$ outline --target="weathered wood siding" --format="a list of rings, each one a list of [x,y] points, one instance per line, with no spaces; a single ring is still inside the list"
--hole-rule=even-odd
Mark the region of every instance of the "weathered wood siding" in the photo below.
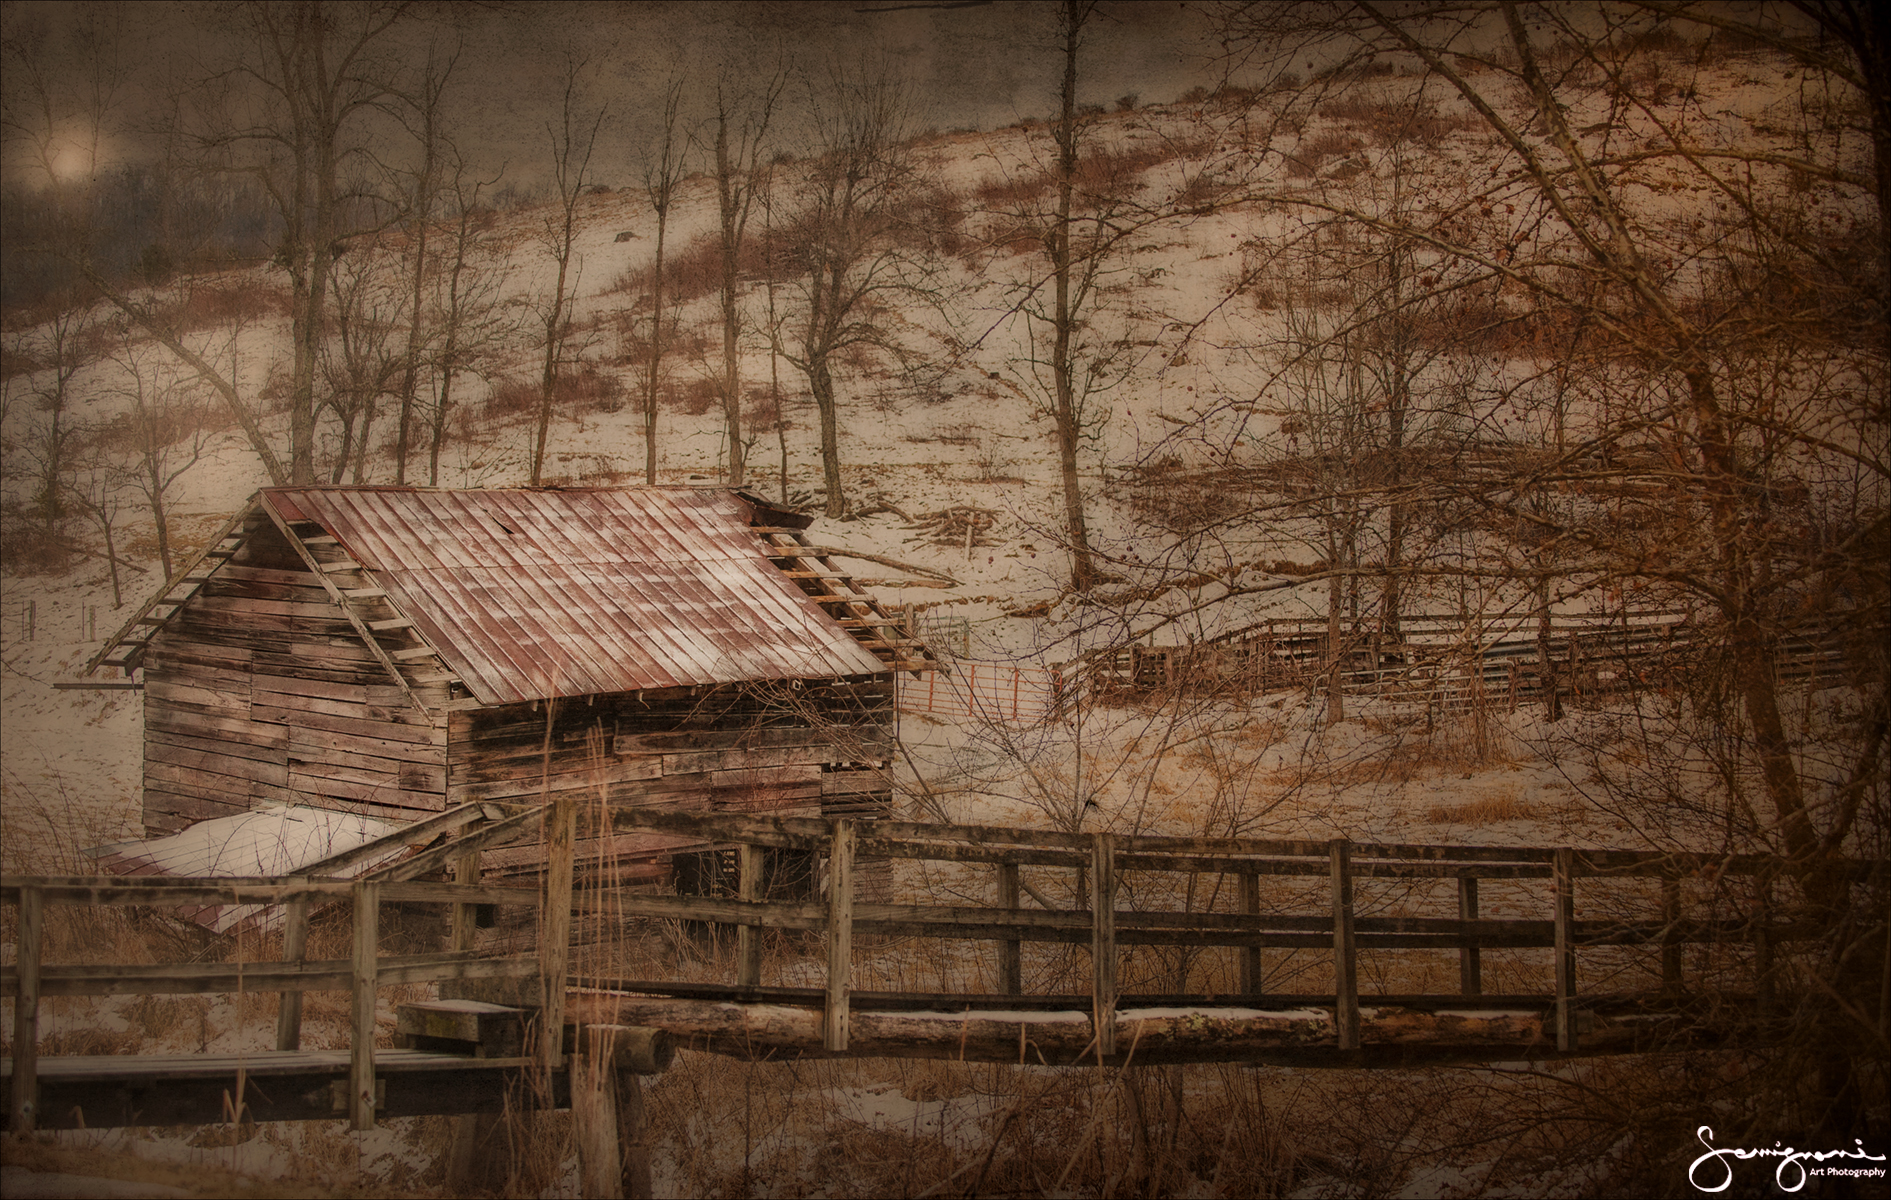
[[[264,801],[302,802],[405,820],[445,807],[447,731],[413,706],[370,654],[322,587],[272,529],[251,525],[245,545],[155,638],[145,658],[145,829],[152,834],[171,832],[204,818],[232,815]],[[447,701],[444,686],[420,690],[427,703]]]
[[[798,687],[780,683],[645,692],[478,709],[450,714],[448,801],[536,802],[567,793],[594,815],[602,806],[659,806],[686,811],[788,812],[797,815],[868,815],[883,812],[891,793],[886,771],[894,751],[894,692],[890,678],[884,676]],[[662,873],[655,860],[671,851],[699,847],[699,843],[644,834],[602,837],[595,814],[579,849],[580,859],[612,861],[632,875]],[[488,868],[531,870],[540,852],[536,844],[520,844],[485,855]]]

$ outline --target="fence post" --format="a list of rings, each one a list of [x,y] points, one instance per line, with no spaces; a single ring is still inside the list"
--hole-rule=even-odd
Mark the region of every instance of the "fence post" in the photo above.
[[[542,989],[540,1059],[545,1071],[555,1071],[564,1065],[563,1042],[563,1014],[567,988],[575,846],[575,801],[568,793],[553,800],[548,810],[546,837],[548,865],[542,911],[543,940],[540,947],[540,970]]]
[[[999,987],[1002,994],[1019,996],[1022,992],[1021,967],[1021,941],[1015,937],[999,941],[998,967]],[[999,863],[998,868],[998,903],[1000,908],[1015,911],[1021,907],[1020,867],[1014,863]]]
[[[759,985],[761,976],[762,929],[749,923],[737,928],[737,985],[750,987]],[[762,881],[764,856],[762,846],[744,843],[738,847],[738,898],[745,903],[757,903],[763,899]]]
[[[827,934],[827,987],[824,1029],[824,1048],[831,1051],[844,1051],[848,1048],[853,907],[855,830],[854,821],[842,819],[833,822],[830,852],[828,929]]]
[[[307,895],[301,895],[289,901],[285,907],[282,957],[285,964],[299,964],[305,960],[310,910],[310,901]],[[296,989],[280,992],[276,1046],[277,1051],[293,1051],[299,1049],[303,999],[303,991]]]
[[[1772,877],[1763,869],[1756,876],[1758,900],[1752,919],[1752,930],[1755,958],[1755,984],[1757,1015],[1761,1020],[1769,1019],[1773,1014],[1774,1001],[1773,988],[1773,940],[1771,935]]]
[[[1662,907],[1663,935],[1661,956],[1662,994],[1677,995],[1682,991],[1682,946],[1679,925],[1681,905],[1679,879],[1671,874],[1664,874],[1662,878]]]
[[[373,1130],[376,1086],[374,1066],[375,1015],[377,995],[378,911],[380,884],[358,880],[353,886],[352,1022],[349,1108],[351,1127],[357,1131]]]
[[[1461,991],[1464,996],[1481,996],[1481,948],[1476,945],[1468,945],[1460,948]],[[1464,874],[1458,881],[1460,921],[1468,922],[1477,921],[1479,913],[1478,878]]]
[[[1330,860],[1335,960],[1336,1006],[1335,1014],[1338,1049],[1345,1051],[1357,1050],[1360,1045],[1360,1014],[1357,987],[1357,968],[1354,923],[1353,880],[1350,869],[1350,843],[1344,838],[1330,842]]]
[[[1259,945],[1248,945],[1240,948],[1239,955],[1241,992],[1245,996],[1259,996],[1262,990],[1261,954]],[[1256,872],[1246,872],[1240,875],[1241,905],[1243,915],[1254,918],[1253,925],[1258,929],[1260,909],[1260,878]]]
[[[1114,909],[1117,883],[1114,856],[1114,839],[1110,833],[1098,833],[1093,836],[1093,865],[1094,885],[1092,902],[1093,924],[1093,1021],[1098,1061],[1116,1053],[1114,1021],[1117,996],[1117,957],[1114,930]]]
[[[472,903],[457,903],[453,906],[450,949],[459,952],[469,952],[476,949],[478,906]],[[478,883],[481,875],[480,852],[476,849],[462,852],[455,861],[454,878],[456,883],[470,886]]]
[[[1576,1016],[1576,969],[1574,931],[1574,850],[1566,847],[1556,849],[1553,868],[1555,889],[1555,1019],[1557,1048],[1564,1053],[1577,1050],[1578,1034]]]
[[[19,1136],[32,1132],[37,1120],[37,1046],[43,928],[44,896],[42,888],[24,885],[20,890],[16,962],[16,980],[10,1125],[12,1132]]]

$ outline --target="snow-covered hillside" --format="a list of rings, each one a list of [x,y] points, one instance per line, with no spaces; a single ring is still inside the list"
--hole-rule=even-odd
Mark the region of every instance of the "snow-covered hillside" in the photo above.
[[[1326,665],[1285,689],[1091,689],[1053,721],[982,721],[912,706],[902,719],[904,801],[919,818],[1092,829],[1390,841],[1882,853],[1885,833],[1882,529],[1887,508],[1882,309],[1865,266],[1884,250],[1858,105],[1813,89],[1805,62],[1772,49],[1659,39],[1621,46],[1565,33],[1545,50],[1553,105],[1508,52],[1393,50],[1174,102],[1083,113],[1074,172],[1060,172],[1055,122],[905,137],[875,148],[874,221],[841,227],[818,206],[837,159],[785,153],[756,176],[739,276],[738,370],[749,489],[816,513],[815,540],[848,551],[884,602],[911,605],[959,671],[1060,672],[1073,681],[1118,648],[1196,646],[1292,617],[1327,639]],[[153,492],[161,493],[174,557],[200,547],[270,476],[209,376],[220,377],[284,460],[291,441],[292,322],[283,270],[267,264],[126,287],[126,302],[9,318],[0,438],[7,537],[0,614],[0,863],[11,873],[79,870],[81,849],[138,835],[142,730],[139,692],[60,689],[163,580]],[[410,277],[417,230],[394,228],[340,246],[313,436],[315,481],[394,484],[401,366],[419,363],[403,482],[452,488],[525,486],[532,476],[555,261],[555,206],[540,203],[436,221],[419,286]],[[541,483],[573,487],[641,484],[652,331],[662,328],[654,444],[661,485],[727,480],[717,178],[685,177],[665,226],[665,311],[652,311],[658,221],[641,188],[580,194]],[[1519,687],[1484,693],[1483,654],[1498,635],[1539,636],[1545,674],[1553,620],[1631,623],[1654,611],[1686,619],[1698,656],[1579,676],[1572,636],[1564,713]],[[809,338],[822,296],[861,289],[832,358],[842,505],[825,485]],[[1399,647],[1422,616],[1478,675],[1475,692],[1385,695],[1347,675],[1432,677]],[[915,1120],[932,1096],[893,1106],[852,1078],[822,1085],[823,1102]],[[1074,586],[1076,506],[1097,577]],[[444,370],[448,307],[462,302],[459,357]],[[1787,649],[1816,642],[1818,666],[1802,672]],[[198,363],[149,334],[156,320]]]

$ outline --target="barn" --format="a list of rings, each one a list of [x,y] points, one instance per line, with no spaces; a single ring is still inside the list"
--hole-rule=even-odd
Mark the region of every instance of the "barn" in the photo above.
[[[810,520],[740,490],[696,488],[442,490],[362,486],[265,488],[86,665],[141,676],[145,698],[143,824],[151,837],[267,804],[302,804],[404,823],[469,802],[537,804],[564,793],[590,804],[866,816],[886,811],[896,735],[896,673],[929,666],[928,652],[804,534]],[[596,821],[578,856],[623,877],[660,877],[686,842],[614,832]],[[521,844],[486,853],[487,870],[535,871],[539,848]]]

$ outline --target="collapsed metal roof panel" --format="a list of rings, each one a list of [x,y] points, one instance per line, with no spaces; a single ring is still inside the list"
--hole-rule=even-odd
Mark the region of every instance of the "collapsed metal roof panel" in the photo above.
[[[881,673],[889,669],[771,562],[761,538],[751,530],[752,505],[729,490],[685,488],[427,491],[414,488],[266,488],[262,496],[286,521],[317,521],[363,567],[483,704],[762,679],[806,679]]]

